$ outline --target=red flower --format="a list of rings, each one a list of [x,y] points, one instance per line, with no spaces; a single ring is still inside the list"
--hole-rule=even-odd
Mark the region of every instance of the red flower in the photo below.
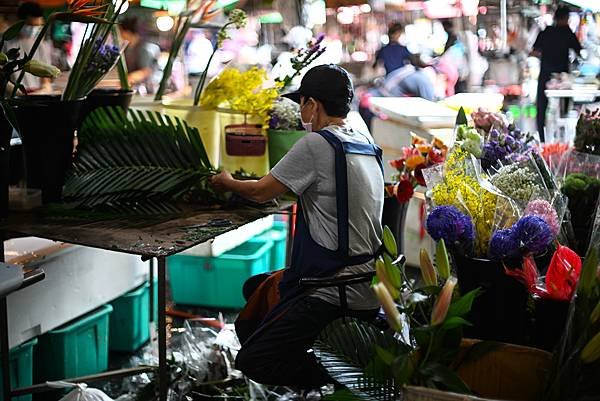
[[[396,186],[396,196],[399,202],[401,203],[405,203],[409,201],[412,196],[414,192],[414,189],[411,183],[407,180],[401,180]]]
[[[404,167],[405,159],[401,158],[399,159],[389,161],[390,166],[398,170],[402,169]]]
[[[575,291],[581,270],[582,265],[581,258],[576,253],[566,246],[559,245],[551,260],[546,277],[546,285],[548,293],[551,298],[559,300],[570,301]]]
[[[433,148],[429,151],[428,155],[428,159],[431,164],[436,164],[441,163],[445,161],[445,156],[443,151],[439,149],[435,148]]]
[[[527,287],[528,291],[532,294],[543,296],[544,294],[544,290],[538,287],[537,283],[538,279],[538,273],[537,269],[536,264],[532,256],[528,256],[524,258],[523,263],[521,268],[509,268],[506,266],[504,266],[505,272],[507,275],[515,278],[523,283]]]
[[[422,186],[426,186],[426,184],[423,173],[423,170],[426,166],[422,164],[416,167],[413,174],[415,179],[418,184]]]

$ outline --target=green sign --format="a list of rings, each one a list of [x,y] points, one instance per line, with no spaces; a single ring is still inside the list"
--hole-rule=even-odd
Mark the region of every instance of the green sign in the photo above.
[[[186,7],[186,0],[141,0],[140,5],[143,7],[151,8],[161,10],[167,10],[171,14],[178,14],[182,12]]]

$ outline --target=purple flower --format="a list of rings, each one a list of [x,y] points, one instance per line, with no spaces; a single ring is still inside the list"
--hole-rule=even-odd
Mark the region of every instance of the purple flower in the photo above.
[[[555,209],[550,203],[545,200],[541,199],[537,199],[529,202],[525,210],[525,215],[535,215],[541,217],[550,227],[554,236],[556,236],[560,229],[560,224],[559,220],[558,215]]]
[[[520,245],[519,240],[515,235],[512,228],[507,229],[501,229],[494,232],[490,241],[489,248],[489,256],[493,259],[504,259],[518,257],[520,253]]]
[[[535,254],[543,252],[553,240],[554,236],[552,229],[548,223],[541,217],[534,215],[526,215],[518,220],[513,226],[512,228],[514,236],[519,240],[519,244],[528,251]]]
[[[455,206],[439,206],[432,210],[427,219],[426,224],[426,229],[433,239],[437,241],[444,239],[445,243],[450,247],[461,247],[466,251],[470,250],[474,237],[473,223],[470,216],[462,213]]]

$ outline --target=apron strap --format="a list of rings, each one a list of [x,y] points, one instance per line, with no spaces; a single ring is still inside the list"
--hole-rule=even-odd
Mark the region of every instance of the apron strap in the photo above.
[[[342,141],[329,131],[321,130],[316,133],[320,135],[334,148],[335,154],[336,197],[338,236],[338,252],[346,258],[349,254],[349,216],[348,195],[347,164],[345,152]]]

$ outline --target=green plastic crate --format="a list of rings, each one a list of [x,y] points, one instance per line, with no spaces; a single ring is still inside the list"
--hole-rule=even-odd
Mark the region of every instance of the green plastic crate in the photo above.
[[[113,310],[112,305],[105,305],[60,327],[45,334],[39,338],[39,343],[36,354],[37,382],[42,382],[95,374],[107,370],[108,364],[109,315]]]
[[[288,226],[286,222],[282,221],[275,221],[272,228],[259,235],[257,238],[250,240],[253,241],[258,240],[260,241],[269,240],[273,242],[273,246],[271,250],[269,271],[275,271],[286,267],[287,245],[287,234]]]
[[[30,386],[33,384],[33,348],[39,342],[35,338],[29,341],[11,349],[9,355],[10,362],[11,388],[13,389]],[[30,395],[26,395],[12,398],[13,401],[30,401],[33,397]],[[2,381],[0,381],[0,401],[4,400],[2,392],[3,388]]]
[[[260,241],[249,241],[217,257],[204,257],[185,255],[176,255],[168,258],[168,270],[172,296],[175,303],[181,304],[231,308],[242,308],[245,303],[242,293],[242,287],[245,281],[251,276],[269,271],[270,253],[273,243],[267,240]]]
[[[113,311],[110,315],[109,332],[109,351],[132,352],[138,349],[150,339],[150,331],[149,327],[150,317],[149,305],[150,301],[150,294],[149,283],[147,282],[141,286],[134,290],[118,298],[112,302]]]

